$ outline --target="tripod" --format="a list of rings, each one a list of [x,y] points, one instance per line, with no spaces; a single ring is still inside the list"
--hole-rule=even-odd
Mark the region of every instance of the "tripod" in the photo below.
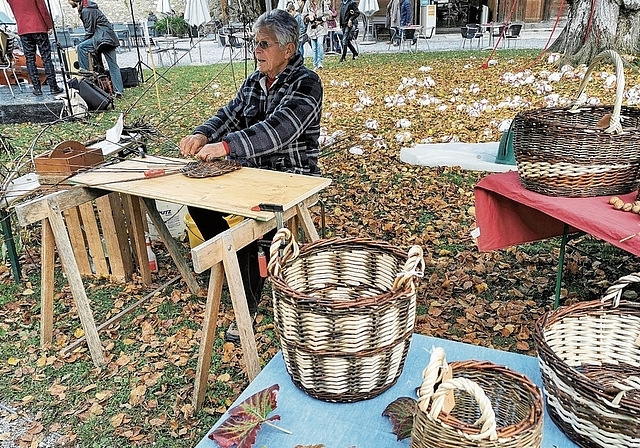
[[[135,18],[133,4],[132,0],[129,0],[129,4],[133,26],[134,41],[136,49],[137,55],[136,71],[141,83],[144,83],[144,78],[143,71],[142,67],[143,65],[149,69],[154,71],[149,65],[145,64],[142,60],[138,43],[139,43],[137,29],[137,24]],[[169,80],[161,74],[157,74],[166,81],[169,82]],[[147,38],[150,39],[150,37]]]

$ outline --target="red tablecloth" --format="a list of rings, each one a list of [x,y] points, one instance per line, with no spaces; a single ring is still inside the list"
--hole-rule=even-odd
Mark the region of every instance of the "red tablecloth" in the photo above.
[[[520,184],[517,172],[509,172],[486,176],[474,188],[476,204],[476,222],[480,232],[477,242],[480,251],[488,251],[562,235],[565,222],[570,226],[570,232],[581,230],[640,257],[640,234],[621,243],[620,240],[640,231],[640,216],[634,213],[615,210],[608,203],[610,196],[586,198],[564,198],[547,196],[527,190]],[[636,192],[618,196],[626,203],[635,201]]]

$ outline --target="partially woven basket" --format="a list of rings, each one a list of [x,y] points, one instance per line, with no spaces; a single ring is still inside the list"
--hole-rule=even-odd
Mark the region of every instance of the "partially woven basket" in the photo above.
[[[434,348],[429,364],[423,373],[423,381],[418,393],[418,408],[414,417],[410,448],[457,448],[461,447],[488,448],[539,448],[542,442],[543,428],[543,405],[540,389],[524,375],[487,361],[458,361],[447,365],[443,348]],[[453,396],[453,408],[445,412],[446,395]]]
[[[640,274],[636,273],[621,278],[608,289],[601,300],[581,302],[548,312],[537,322],[534,334],[544,386],[548,412],[553,420],[568,437],[581,447],[599,447],[640,448],[640,304],[620,299],[623,287],[640,281]]]
[[[612,50],[606,50],[595,57],[588,69],[580,87],[577,98],[572,106],[564,108],[548,108],[519,112],[514,119],[513,127],[514,131],[513,148],[521,183],[527,189],[550,196],[586,197],[629,193],[638,188],[640,172],[640,109],[622,106],[625,82],[622,61],[619,55]],[[580,103],[591,73],[603,58],[610,58],[615,66],[617,81],[615,106],[588,106]]]
[[[273,289],[275,327],[279,338],[286,368],[296,386],[315,398],[337,402],[352,402],[375,397],[393,385],[402,372],[414,327],[416,310],[415,276],[422,276],[424,265],[421,248],[413,245],[408,255],[387,243],[363,238],[355,238],[319,240],[299,248],[289,231],[284,227],[275,235],[271,248],[271,257],[268,268]]]

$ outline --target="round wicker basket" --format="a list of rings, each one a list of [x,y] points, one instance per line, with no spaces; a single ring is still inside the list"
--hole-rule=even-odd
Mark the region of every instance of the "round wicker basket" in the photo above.
[[[594,58],[586,73],[573,106],[565,108],[548,108],[519,112],[514,119],[513,126],[514,131],[513,148],[522,185],[527,189],[550,196],[586,197],[629,193],[637,189],[640,177],[640,109],[622,106],[625,82],[622,59],[612,50],[606,50]],[[615,106],[588,106],[580,103],[591,73],[603,58],[610,58],[615,66],[617,79]]]
[[[567,436],[582,447],[606,447],[635,448],[640,447],[640,303],[620,300],[622,289],[630,283],[640,282],[640,274],[636,273],[621,278],[609,288],[601,300],[581,302],[548,312],[536,324],[534,336],[537,347],[549,415]]]
[[[486,448],[539,448],[542,442],[543,414],[542,396],[538,387],[525,376],[506,367],[497,365],[487,361],[458,361],[447,365],[443,348],[435,348],[429,364],[423,373],[423,382],[419,390],[418,407],[414,420],[411,437],[411,448],[454,448],[463,447]],[[445,412],[445,404],[448,395],[452,395],[453,407]],[[435,384],[439,385],[434,393]],[[447,374],[453,378],[446,379]]]
[[[299,248],[287,229],[280,229],[272,242],[269,270],[273,291],[275,325],[287,370],[296,386],[315,398],[338,402],[350,402],[372,398],[392,386],[402,372],[415,322],[416,296],[413,278],[422,275],[424,264],[421,247],[413,246],[408,255],[386,243],[360,238],[335,239],[320,240]]]

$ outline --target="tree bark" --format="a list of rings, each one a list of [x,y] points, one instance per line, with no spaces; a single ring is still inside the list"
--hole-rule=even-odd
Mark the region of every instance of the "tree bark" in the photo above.
[[[574,0],[567,3],[569,7],[568,20],[564,29],[554,43],[549,47],[549,51],[563,53],[566,61],[575,64],[588,63],[600,52],[607,49],[612,49],[621,54],[628,54],[637,55],[640,50],[638,44],[640,37],[640,0]]]

